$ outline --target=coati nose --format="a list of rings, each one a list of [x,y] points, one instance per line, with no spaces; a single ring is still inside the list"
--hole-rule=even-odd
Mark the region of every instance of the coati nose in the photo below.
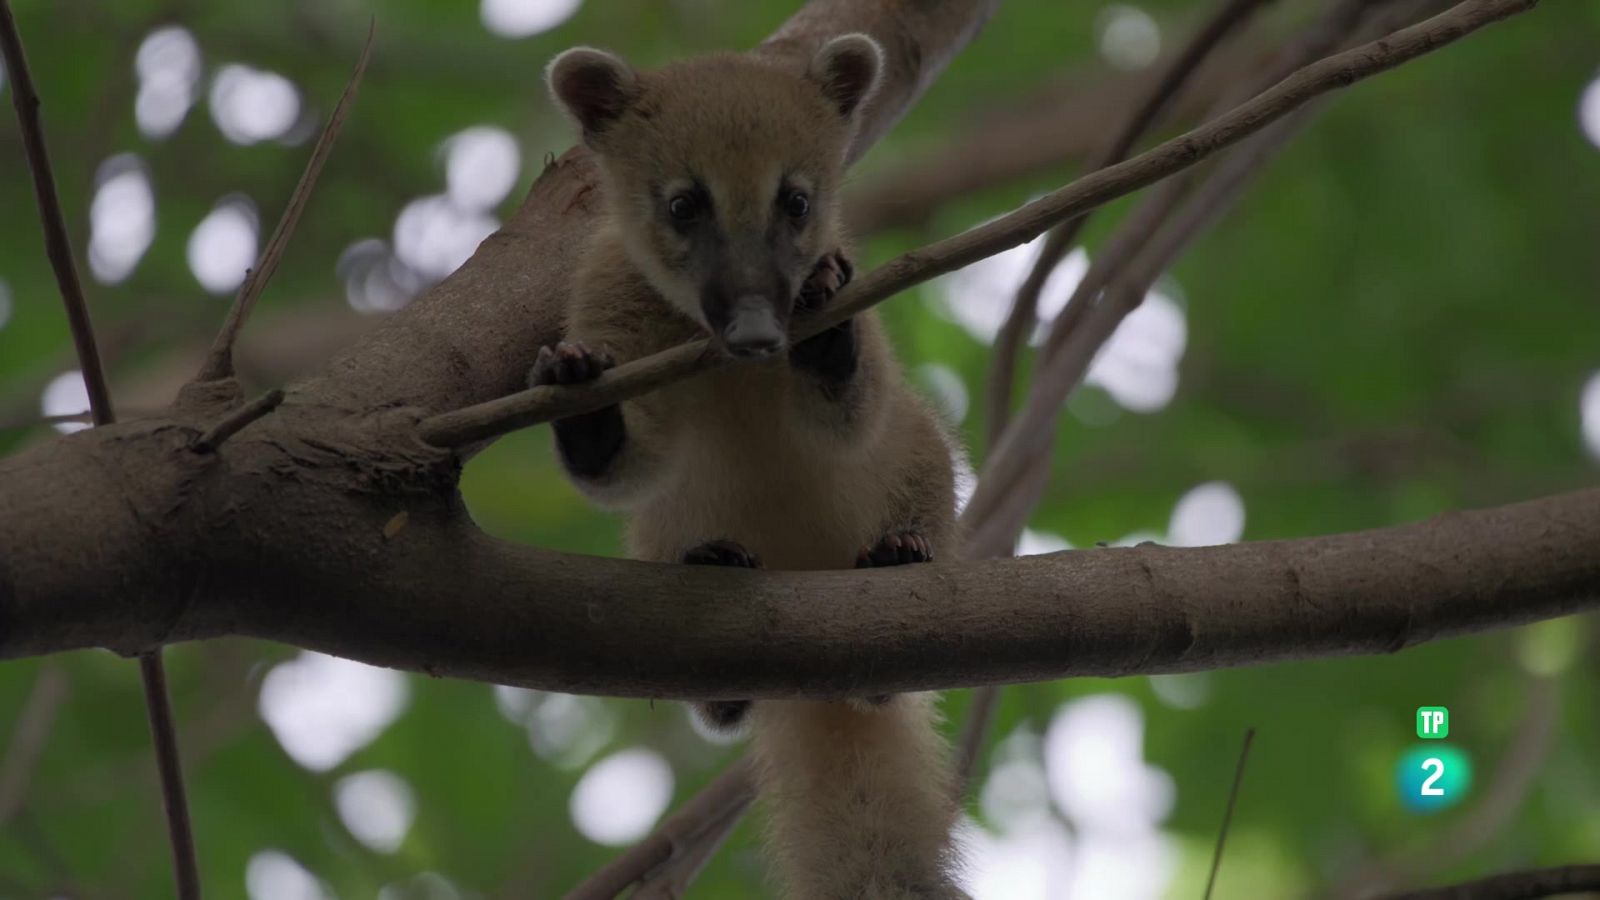
[[[722,332],[722,340],[729,353],[738,357],[763,357],[780,351],[785,347],[786,335],[773,310],[772,305],[767,298],[757,295],[746,295],[733,302],[728,321]]]

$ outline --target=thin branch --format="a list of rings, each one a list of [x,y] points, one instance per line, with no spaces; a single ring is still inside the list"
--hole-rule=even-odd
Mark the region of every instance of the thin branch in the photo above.
[[[741,776],[747,790],[743,799],[728,799],[721,804],[723,808],[705,817],[704,824],[678,850],[669,860],[646,875],[631,896],[631,900],[679,900],[687,893],[688,886],[726,841],[735,829],[754,798],[755,788],[752,779],[747,772]]]
[[[0,0],[0,48],[12,85],[13,101],[32,179],[48,257],[65,306],[95,424],[108,424],[116,419],[96,342],[91,319],[74,259],[39,116],[41,102],[32,78],[9,0]]]
[[[1034,473],[1047,458],[1062,405],[1082,381],[1095,357],[1126,316],[1142,302],[1149,289],[1188,244],[1221,215],[1265,165],[1307,122],[1311,110],[1303,109],[1269,127],[1219,163],[1174,217],[1172,210],[1182,200],[1189,178],[1164,183],[1124,224],[1101,259],[1120,270],[1117,275],[1092,267],[1071,302],[1091,310],[1074,323],[1060,318],[1046,341],[1045,353],[1026,403],[991,453],[964,514],[974,524],[971,553],[992,554],[1014,541],[1041,494]],[[1106,288],[1098,303],[1090,305],[1103,284]],[[1122,262],[1132,252],[1138,253],[1126,266]]]
[[[375,32],[375,19],[373,19],[354,70],[314,147],[299,181],[286,207],[256,264],[247,275],[195,380],[212,382],[233,375],[233,349],[239,335],[256,302],[276,270],[342,128],[370,58]]]
[[[1118,325],[1189,243],[1241,193],[1245,184],[1301,128],[1317,104],[1311,104],[1249,139],[1210,173],[1192,169],[1159,185],[1119,227],[1098,255],[1051,327],[1023,414],[1027,424],[1005,430],[993,448],[978,489],[964,512],[970,537],[968,551],[979,556],[1006,552],[1014,543],[1044,488],[1034,470],[1047,463],[1059,410],[1087,373],[1088,366]],[[1341,0],[1301,37],[1280,51],[1265,70],[1226,94],[1212,114],[1219,115],[1346,42],[1360,29],[1358,41],[1381,37],[1415,19],[1417,10],[1399,3],[1363,27],[1362,21],[1380,0]],[[1169,222],[1185,196],[1206,178],[1175,224]],[[1085,317],[1099,313],[1087,335],[1079,333]],[[1099,295],[1110,285],[1118,300],[1110,304]],[[1138,257],[1140,275],[1125,271]]]
[[[1230,789],[1204,893],[1203,900],[1210,900],[1214,887],[1236,804],[1249,754],[1256,730],[1252,727],[1246,731]]]
[[[14,85],[14,101],[33,179],[48,255],[65,305],[95,425],[106,425],[116,421],[87,306],[66,231],[38,113],[40,104],[8,0],[0,0],[0,46]],[[140,656],[141,675],[162,784],[178,897],[182,900],[200,900],[200,892],[195,851],[173,721],[160,649]]]
[[[1141,136],[1169,106],[1200,65],[1227,36],[1270,0],[1227,0],[1197,30],[1188,43],[1156,77],[1151,87],[1117,134],[1087,163],[1086,170],[1095,171],[1123,160]],[[1009,415],[1018,356],[1026,334],[1032,330],[1043,285],[1088,220],[1089,213],[1062,223],[1050,231],[1039,260],[1020,289],[996,338],[985,407],[988,414],[987,442],[991,447],[1001,435]],[[991,723],[1000,688],[994,685],[975,689],[959,743],[956,770],[958,790],[964,794]],[[985,556],[1011,553],[1016,540],[1012,538],[977,550],[969,541],[968,554]],[[985,526],[986,522],[971,525],[974,531]]]
[[[187,801],[174,715],[165,673],[162,653],[156,652],[139,656],[147,713],[160,775],[163,805],[166,812],[177,896],[181,900],[200,900],[201,889],[193,831]]]
[[[234,410],[200,436],[191,447],[195,452],[204,453],[214,452],[224,442],[238,432],[257,420],[269,414],[281,404],[285,396],[284,391],[280,389],[273,389],[254,400]]]
[[[1015,365],[1021,342],[1033,327],[1039,295],[1087,220],[1086,215],[1062,224],[1052,231],[1019,290],[1005,324],[997,338],[995,362],[988,393],[989,422],[988,437],[991,447],[999,441],[1010,417]],[[1331,8],[1311,30],[1278,52],[1261,72],[1252,71],[1235,86],[1224,92],[1205,118],[1220,116],[1329,53],[1344,42],[1376,0],[1344,0]],[[1193,180],[1171,179],[1161,186],[1161,192],[1144,204],[1136,218],[1125,223],[1082,279],[1052,327],[1054,341],[1071,331],[1099,292],[1162,223]]]
[[[1485,26],[1534,7],[1538,0],[1465,0],[1447,12],[1380,40],[1327,58],[1306,67],[1255,98],[1220,117],[1129,160],[1094,172],[997,220],[899,257],[849,285],[829,308],[796,324],[795,340],[806,338],[861,312],[903,290],[1030,240],[1049,228],[1191,166],[1258,131],[1311,100],[1441,48]],[[460,447],[538,423],[598,409],[724,363],[704,338],[613,368],[591,384],[563,387],[543,386],[424,419],[419,432],[426,442],[443,447]]]
[[[743,757],[728,768],[665,821],[650,835],[589,876],[565,895],[563,900],[610,900],[640,880],[663,886],[687,882],[716,849],[754,798],[752,763],[749,757]]]
[[[39,670],[20,715],[16,719],[0,770],[0,825],[10,822],[23,807],[33,775],[55,723],[57,714],[68,693],[68,679],[64,669],[52,662],[47,662]]]
[[[1477,880],[1450,886],[1392,894],[1387,900],[1528,900],[1563,895],[1600,892],[1600,864],[1594,865],[1576,865],[1502,873]]]
[[[972,692],[967,714],[958,744],[955,770],[958,795],[964,796],[970,786],[986,736],[996,716],[999,686],[988,685],[977,688]]]
[[[1150,90],[1114,136],[1084,168],[1093,172],[1123,160],[1140,138],[1157,120],[1199,67],[1223,41],[1270,0],[1227,0],[1192,34],[1191,39],[1155,79]],[[999,437],[1009,416],[1017,361],[1022,345],[1035,324],[1037,306],[1043,287],[1091,216],[1087,214],[1063,222],[1051,230],[1031,271],[1019,289],[1007,317],[996,337],[986,401],[988,443],[992,445]]]

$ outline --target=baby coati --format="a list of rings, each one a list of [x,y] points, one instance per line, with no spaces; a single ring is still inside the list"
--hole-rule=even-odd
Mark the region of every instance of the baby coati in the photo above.
[[[597,159],[608,210],[582,262],[566,314],[566,343],[541,349],[530,379],[535,384],[579,384],[612,367],[703,335],[742,361],[608,408],[556,421],[552,427],[563,466],[579,487],[599,504],[626,512],[629,552],[640,560],[799,570],[916,564],[955,551],[952,443],[939,422],[905,383],[876,318],[870,311],[789,347],[791,312],[824,306],[852,274],[841,248],[839,187],[858,112],[876,85],[884,58],[878,45],[865,35],[845,35],[823,45],[802,74],[754,56],[716,54],[641,73],[607,52],[577,47],[558,56],[547,70],[551,91]],[[698,715],[715,729],[750,725],[779,877],[795,900],[964,897],[951,883],[954,802],[949,768],[929,694],[836,702],[719,699],[697,705]]]

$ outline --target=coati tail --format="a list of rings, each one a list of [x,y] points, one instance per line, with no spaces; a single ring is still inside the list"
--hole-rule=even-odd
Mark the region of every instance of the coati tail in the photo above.
[[[933,694],[906,694],[870,710],[845,702],[763,701],[752,710],[754,745],[761,796],[766,806],[777,873],[787,900],[958,900],[967,896],[952,881],[956,860],[951,837],[956,808],[947,748],[937,729]]]

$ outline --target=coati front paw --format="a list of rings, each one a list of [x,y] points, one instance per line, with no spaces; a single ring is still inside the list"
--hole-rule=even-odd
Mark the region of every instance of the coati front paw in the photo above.
[[[615,366],[615,361],[611,355],[603,351],[592,351],[580,342],[559,342],[553,348],[548,345],[541,347],[529,374],[529,386],[580,384],[595,380],[606,370]]]
[[[796,303],[803,310],[814,311],[821,308],[852,280],[855,266],[839,250],[823,256],[816,264],[813,270],[801,287]]]
[[[682,560],[683,564],[730,566],[757,569],[762,567],[759,557],[736,542],[729,540],[712,540],[699,545],[685,552]]]
[[[565,467],[575,478],[597,481],[607,476],[622,449],[626,436],[626,428],[619,406],[613,405],[594,411],[556,420],[552,424],[559,453]],[[605,351],[592,351],[579,342],[559,342],[554,347],[542,345],[529,374],[529,386],[580,384],[590,382],[615,365],[615,360]]]
[[[833,398],[837,396],[841,386],[850,381],[857,369],[858,351],[853,318],[849,319],[794,345],[791,351],[791,360],[796,367],[809,371],[823,382],[825,395]],[[853,277],[853,266],[841,252],[836,251],[821,258],[802,287],[796,302],[797,308],[813,313],[825,306]]]
[[[858,554],[856,568],[884,567],[933,561],[933,552],[930,542],[918,532],[908,530],[887,533],[871,545],[863,547]]]

